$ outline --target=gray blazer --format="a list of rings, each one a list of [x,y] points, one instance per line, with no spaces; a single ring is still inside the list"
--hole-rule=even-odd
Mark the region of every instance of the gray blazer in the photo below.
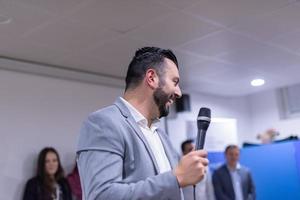
[[[121,199],[128,200],[146,200],[151,199],[160,200],[166,200],[168,199],[177,200],[181,199],[180,189],[177,180],[172,171],[159,174],[159,169],[149,145],[140,129],[129,111],[119,97],[114,104],[90,114],[88,118],[83,124],[80,134],[77,150],[77,159],[84,196],[86,200],[117,200]],[[172,168],[176,166],[179,158],[166,135],[161,130],[157,130]]]
[[[235,200],[235,195],[232,181],[230,173],[226,165],[224,164],[213,173],[213,181],[214,189],[216,200]],[[241,178],[242,186],[243,199],[246,200],[255,200],[256,196],[255,192],[255,188],[253,180],[249,170],[242,166],[241,167],[238,171],[239,174]]]

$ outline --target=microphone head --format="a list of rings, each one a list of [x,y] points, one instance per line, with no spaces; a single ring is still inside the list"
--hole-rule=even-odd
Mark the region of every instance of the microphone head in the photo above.
[[[208,108],[202,107],[201,109],[200,107],[199,113],[197,119],[197,124],[199,131],[200,129],[207,130],[211,120],[211,110]]]

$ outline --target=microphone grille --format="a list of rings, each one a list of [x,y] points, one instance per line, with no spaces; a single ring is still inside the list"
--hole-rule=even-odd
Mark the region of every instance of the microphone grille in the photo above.
[[[198,117],[198,118],[202,117],[200,118],[206,117],[204,118],[209,118],[210,120],[211,116],[211,110],[209,108],[203,107],[202,107],[199,112]]]
[[[197,124],[198,130],[202,129],[203,130],[207,130],[208,127],[210,123],[211,119],[211,110],[208,108],[202,107],[199,112],[197,119]]]

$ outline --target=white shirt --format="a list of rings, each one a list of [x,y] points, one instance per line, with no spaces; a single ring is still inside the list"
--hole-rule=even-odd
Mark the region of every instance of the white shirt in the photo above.
[[[149,128],[148,126],[148,122],[146,118],[135,108],[128,102],[125,99],[121,97],[121,99],[129,110],[131,114],[137,123],[148,143],[154,156],[159,168],[159,173],[161,173],[172,170],[168,159],[165,152],[163,145],[157,132],[158,125],[160,121],[158,119],[153,122]]]
[[[235,199],[238,200],[243,200],[242,184],[240,175],[239,175],[238,171],[240,168],[241,167],[239,163],[238,163],[235,169],[228,168],[230,167],[228,165],[227,167],[230,173],[232,180],[235,196]]]

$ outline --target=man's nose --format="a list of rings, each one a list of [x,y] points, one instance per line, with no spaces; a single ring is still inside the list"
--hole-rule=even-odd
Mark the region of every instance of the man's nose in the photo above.
[[[179,86],[177,86],[175,92],[175,94],[176,98],[180,98],[182,95],[182,94],[181,90]]]

